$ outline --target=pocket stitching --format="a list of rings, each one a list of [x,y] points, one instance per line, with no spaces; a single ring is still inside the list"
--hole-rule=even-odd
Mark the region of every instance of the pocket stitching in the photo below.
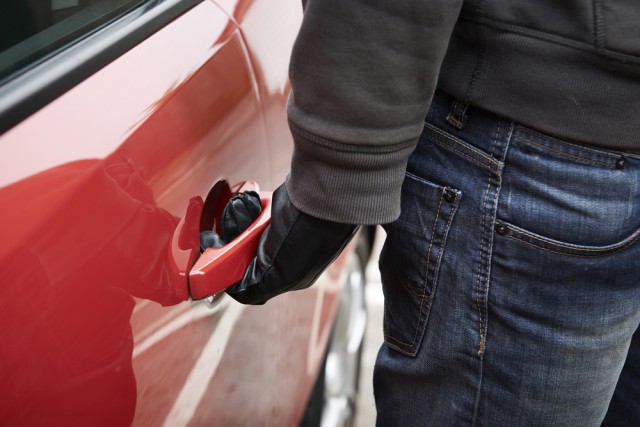
[[[440,211],[443,199],[443,194],[440,195],[437,213],[433,221],[432,230],[429,247],[426,255],[427,259],[425,270],[423,274],[423,284],[422,289],[423,291],[421,297],[414,292],[408,292],[413,295],[420,298],[420,305],[418,313],[418,321],[415,329],[414,336],[411,343],[406,343],[390,336],[388,336],[398,343],[413,347],[417,338],[419,331],[421,328],[419,319],[423,312],[424,304],[427,295],[426,290],[428,286],[428,274],[431,261],[431,251],[433,247],[433,243],[435,232],[437,227],[437,223],[440,217]]]
[[[435,142],[444,148],[455,152],[482,167],[494,172],[500,169],[501,165],[498,161],[490,157],[486,154],[453,137],[446,134],[436,127],[427,122],[421,135]],[[483,159],[489,163],[485,163],[469,154],[464,152],[461,148],[457,148],[459,145],[465,149],[475,153]],[[426,129],[439,135],[443,138],[448,139],[454,146],[443,141],[435,135],[429,135]]]
[[[537,138],[548,142],[554,144],[562,145],[568,148],[586,153],[605,157],[609,157],[614,160],[618,158],[619,154],[616,152],[607,152],[595,147],[587,147],[583,146],[578,142],[566,141],[548,136],[523,127],[518,127],[522,134],[526,134],[532,138]],[[526,139],[524,136],[520,136],[521,138]]]
[[[556,154],[562,156],[568,157],[577,161],[583,162],[608,168],[615,168],[615,164],[611,164],[603,162],[597,160],[589,159],[557,150],[534,141],[523,136],[520,136],[519,139],[523,140],[542,149]]]
[[[421,336],[420,331],[425,331],[428,322],[431,305],[433,301],[437,285],[439,273],[439,266],[434,273],[432,282],[433,284],[433,289],[431,293],[425,292],[428,286],[429,268],[432,264],[431,253],[438,223],[442,216],[442,206],[445,193],[448,187],[437,186],[440,188],[440,194],[436,217],[434,218],[429,248],[427,251],[427,263],[422,280],[423,284],[422,288],[424,291],[420,294],[407,285],[411,282],[419,284],[405,276],[405,284],[403,284],[403,288],[407,293],[420,299],[420,304],[417,314],[417,320],[413,339],[411,343],[406,342],[393,336],[391,331],[388,330],[386,321],[384,325],[384,336],[386,345],[405,355],[413,357],[419,352],[420,344],[416,344],[418,336]],[[458,197],[455,202],[451,203],[446,224],[444,226],[441,244],[436,259],[436,265],[440,264],[441,258],[445,248],[448,234],[460,199]],[[410,177],[419,182],[425,181],[407,172]],[[393,267],[385,266],[381,263],[381,268],[390,269],[398,273]],[[460,197],[459,190],[454,190]],[[428,182],[429,186],[435,184]]]
[[[626,249],[637,242],[640,238],[640,228],[637,229],[626,238],[620,242],[609,246],[604,246],[600,248],[592,247],[582,247],[572,246],[552,241],[536,235],[516,227],[504,222],[500,222],[504,225],[512,232],[505,236],[518,241],[519,241],[529,246],[557,254],[575,257],[601,257],[617,253]],[[518,236],[519,234],[540,242],[540,244],[536,244]],[[543,246],[543,244],[554,247],[566,249],[566,251],[556,250]]]

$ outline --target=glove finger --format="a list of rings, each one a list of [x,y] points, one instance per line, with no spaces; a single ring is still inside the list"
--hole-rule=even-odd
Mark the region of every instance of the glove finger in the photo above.
[[[222,235],[223,239],[228,243],[237,237],[253,223],[261,213],[262,209],[259,194],[253,191],[248,191],[232,197],[226,206],[223,212],[221,225]]]
[[[212,231],[204,231],[200,233],[200,252],[202,253],[207,248],[218,248],[224,246],[226,243],[219,235]]]

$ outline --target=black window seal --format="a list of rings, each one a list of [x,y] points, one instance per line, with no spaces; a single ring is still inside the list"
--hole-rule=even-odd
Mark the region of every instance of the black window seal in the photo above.
[[[76,42],[9,81],[0,87],[0,135],[10,129],[138,44],[181,15],[204,0],[152,0],[139,6],[120,18]]]

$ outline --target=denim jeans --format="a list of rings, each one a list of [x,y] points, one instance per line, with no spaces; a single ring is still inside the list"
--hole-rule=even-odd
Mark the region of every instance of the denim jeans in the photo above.
[[[432,103],[418,147],[410,158],[403,188],[401,218],[385,227],[388,235],[379,260],[385,298],[384,327],[385,343],[379,351],[374,372],[374,386],[379,426],[599,426],[612,405],[607,421],[612,425],[639,425],[638,365],[630,362],[640,358],[640,347],[636,341],[624,371],[625,360],[640,319],[640,155],[597,149],[550,136],[462,104],[439,92]]]

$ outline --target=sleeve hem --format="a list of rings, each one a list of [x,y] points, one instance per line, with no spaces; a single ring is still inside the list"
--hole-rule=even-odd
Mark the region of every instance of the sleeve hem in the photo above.
[[[295,145],[290,174],[286,181],[286,187],[292,203],[301,211],[318,218],[341,223],[370,225],[375,224],[382,224],[394,221],[400,215],[400,195],[408,158],[417,144],[417,140],[407,141],[389,146],[373,146],[351,145],[332,141],[312,135],[290,123]]]

